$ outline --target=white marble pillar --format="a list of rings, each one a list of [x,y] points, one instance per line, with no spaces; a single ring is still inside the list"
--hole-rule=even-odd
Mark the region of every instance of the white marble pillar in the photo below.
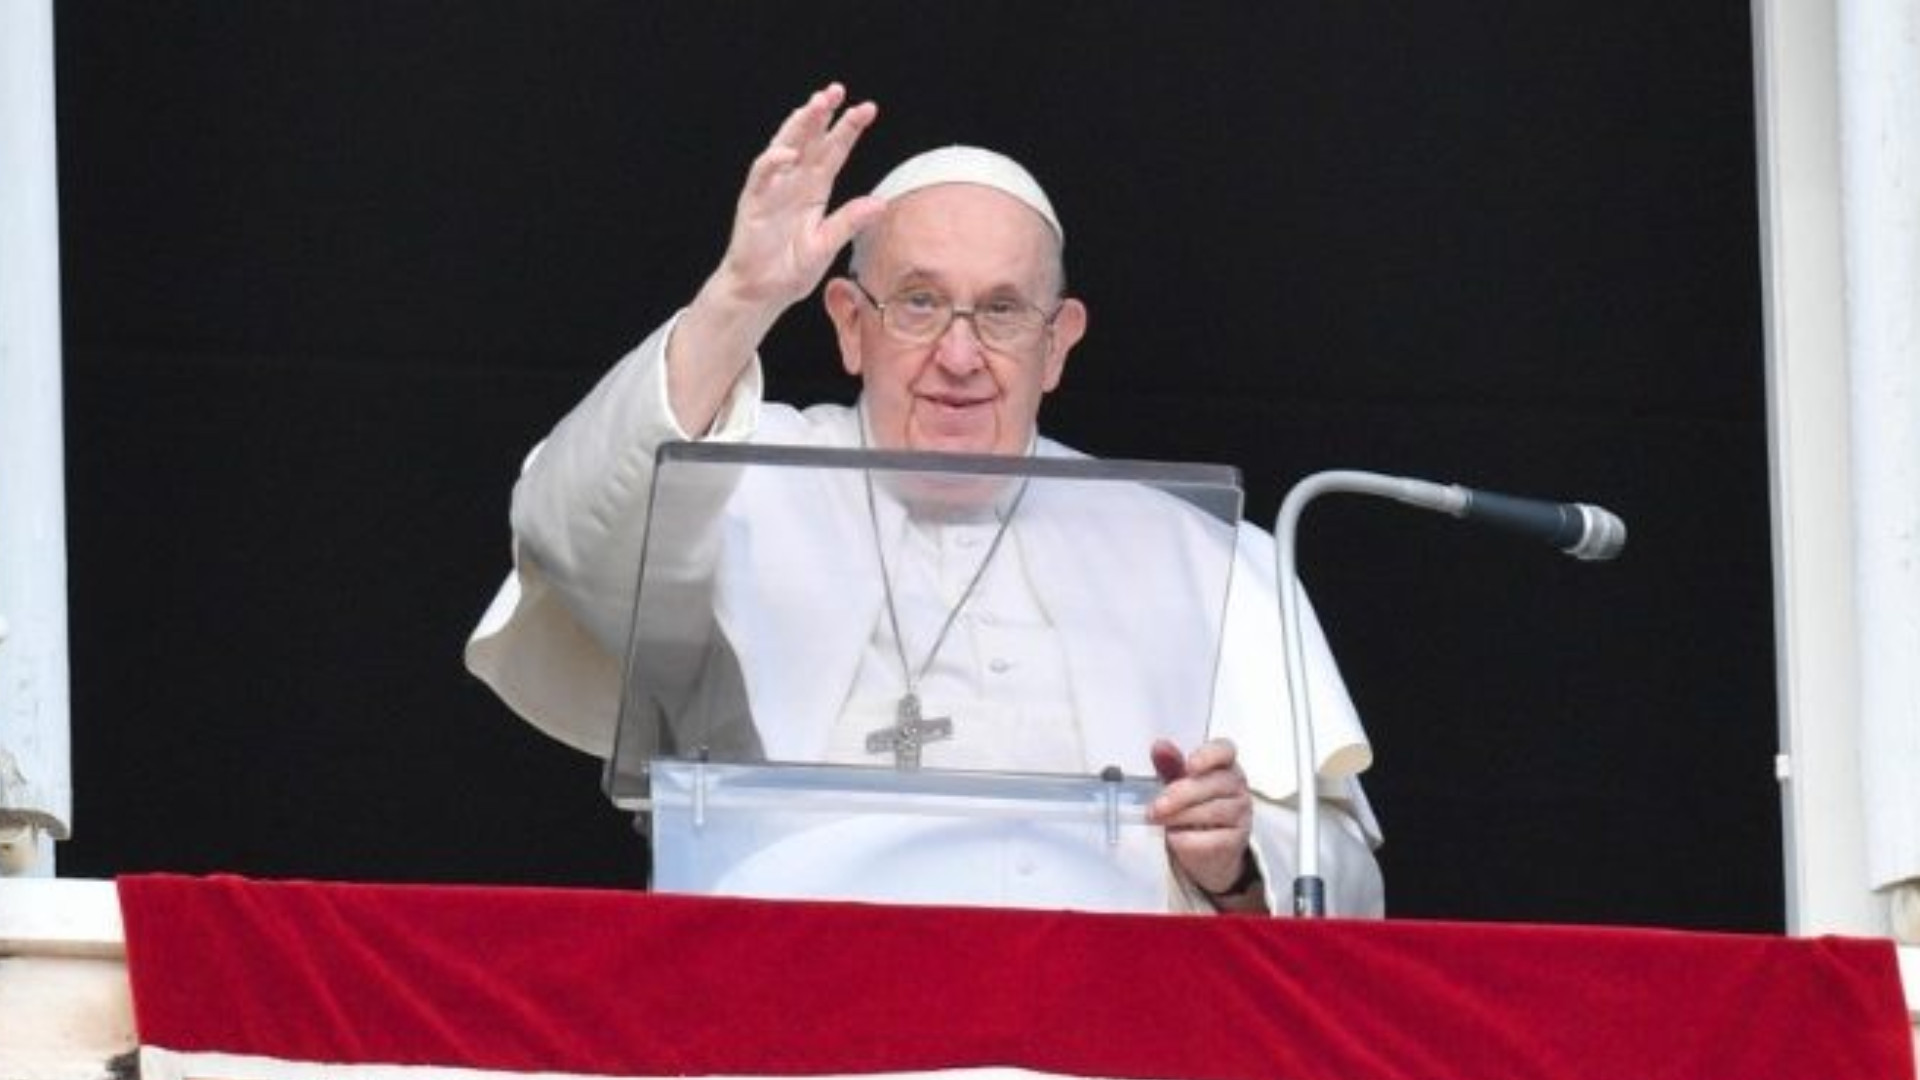
[[[59,281],[53,53],[53,0],[0,0],[0,871],[52,876],[52,840],[66,838],[71,818],[71,802]]]
[[[1858,653],[1861,769],[1869,885],[1878,890],[1920,890],[1920,0],[1841,0],[1837,23],[1847,343],[1850,392],[1856,627]],[[1914,897],[1895,897],[1895,923],[1900,917]],[[1920,928],[1895,926],[1918,937]]]
[[[1753,0],[1758,161],[1773,523],[1775,627],[1781,748],[1775,771],[1781,782],[1788,929],[1795,933],[1885,933],[1887,919],[1866,885],[1859,753],[1849,453],[1849,392],[1844,313],[1835,8],[1841,0]]]

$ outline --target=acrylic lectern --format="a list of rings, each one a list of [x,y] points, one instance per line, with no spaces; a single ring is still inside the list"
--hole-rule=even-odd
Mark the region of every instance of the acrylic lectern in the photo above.
[[[1161,737],[1189,750],[1205,739],[1243,494],[1236,471],[1226,466],[676,442],[660,449],[632,618],[618,728],[604,786],[615,805],[640,814],[652,846],[655,890],[701,894],[1107,910],[1165,911],[1169,877],[1162,836],[1144,815],[1159,786],[1149,749]]]

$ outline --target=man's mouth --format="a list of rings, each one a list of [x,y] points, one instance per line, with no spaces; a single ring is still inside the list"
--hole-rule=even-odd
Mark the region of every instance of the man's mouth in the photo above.
[[[933,406],[939,411],[952,412],[965,412],[988,404],[991,399],[985,398],[965,398],[942,395],[925,395],[921,400]]]
[[[935,394],[918,397],[919,425],[924,433],[935,438],[977,438],[992,419],[993,398],[965,397]]]

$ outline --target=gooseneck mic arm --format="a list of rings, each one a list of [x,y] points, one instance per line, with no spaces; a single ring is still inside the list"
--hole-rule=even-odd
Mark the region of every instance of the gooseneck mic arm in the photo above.
[[[1293,912],[1296,917],[1322,917],[1326,914],[1324,882],[1319,875],[1319,808],[1316,753],[1301,633],[1299,584],[1295,569],[1295,536],[1300,515],[1310,501],[1328,493],[1371,494],[1540,539],[1585,562],[1615,558],[1626,542],[1626,526],[1617,516],[1596,506],[1527,499],[1419,480],[1351,470],[1336,470],[1312,474],[1295,485],[1283,500],[1274,529],[1287,693],[1295,756],[1299,825]]]

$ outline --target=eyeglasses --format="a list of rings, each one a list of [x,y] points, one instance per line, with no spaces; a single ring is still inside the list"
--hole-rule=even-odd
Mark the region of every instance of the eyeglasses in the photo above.
[[[1016,296],[994,297],[968,308],[957,307],[949,297],[928,288],[911,287],[880,301],[857,279],[850,279],[863,297],[879,311],[883,326],[901,341],[910,344],[928,344],[944,336],[956,317],[968,319],[978,340],[985,347],[999,351],[1013,352],[1028,349],[1050,330],[1064,303],[1050,313]]]

